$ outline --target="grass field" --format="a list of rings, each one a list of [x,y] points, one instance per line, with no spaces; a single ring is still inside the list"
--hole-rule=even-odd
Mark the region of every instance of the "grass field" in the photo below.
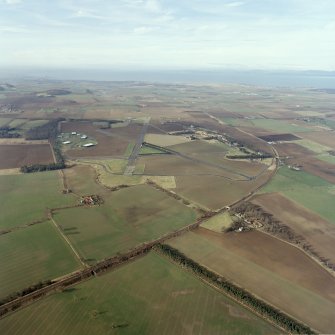
[[[15,119],[11,121],[9,125],[11,127],[20,127],[29,120],[26,119]]]
[[[6,118],[0,117],[0,127],[2,127],[6,126],[10,123],[12,119],[10,118]]]
[[[46,208],[60,207],[70,205],[75,203],[75,198],[71,195],[65,195],[61,194],[62,188],[61,180],[57,171],[46,172],[4,176],[0,176],[0,229],[9,228],[22,225],[37,220],[46,218]]]
[[[335,217],[334,206],[335,200],[334,187],[335,186],[321,178],[302,171],[297,172],[286,167],[281,167],[276,175],[261,191],[261,193],[274,192],[280,192],[290,199],[299,203],[305,207],[313,211],[330,222],[335,223]]]
[[[176,192],[191,201],[199,204],[210,209],[218,209],[231,204],[245,196],[262,184],[263,184],[268,177],[268,172],[267,172],[255,180],[249,181],[231,181],[216,175],[202,176],[176,176]]]
[[[93,167],[87,165],[81,164],[64,170],[64,174],[67,182],[68,188],[77,194],[82,195],[86,195],[97,194],[102,195],[107,192],[105,188],[100,185],[96,182],[96,173]]]
[[[99,260],[114,255],[118,252],[123,252],[144,242],[153,240],[169,232],[171,232],[193,222],[196,218],[196,214],[193,209],[185,206],[176,200],[161,192],[147,185],[141,185],[112,192],[105,200],[104,205],[88,208],[75,208],[63,210],[56,213],[54,217],[57,223],[61,226],[65,233],[83,257],[92,261]]]
[[[270,119],[254,119],[253,121],[252,119],[252,124],[257,127],[273,131],[279,133],[288,133],[303,132],[307,132],[312,130],[312,128],[305,127],[298,124],[293,121],[289,122],[289,121],[276,120]]]
[[[233,223],[233,219],[228,212],[224,212],[224,213],[216,215],[208,220],[202,223],[201,227],[220,233],[224,231],[223,230],[227,228]]]
[[[333,164],[335,164],[335,156],[325,153],[323,153],[319,155],[318,154],[317,158],[323,161]]]
[[[47,120],[32,120],[30,121],[29,121],[21,125],[21,128],[25,130],[26,130],[40,126],[41,126],[47,123],[49,121]]]
[[[334,321],[335,311],[335,279],[326,271],[299,250],[267,235],[257,232],[220,234],[201,228],[196,231],[185,234],[168,242],[168,243],[196,261],[213,270],[284,311],[290,314],[323,333],[334,333],[335,329]]]
[[[306,139],[302,139],[302,140],[295,141],[294,143],[298,144],[318,154],[323,153],[327,151],[332,150],[332,148],[328,147],[311,140]]]
[[[1,265],[0,282],[0,297],[4,297],[12,293],[20,290],[44,280],[56,278],[78,269],[80,265],[69,246],[64,241],[52,223],[46,222],[7,234],[0,236],[0,261]]]
[[[118,269],[69,289],[62,293],[55,294],[33,304],[5,318],[0,321],[0,333],[5,334],[24,334],[28,335],[41,333],[62,335],[71,334],[169,334],[274,334],[279,332],[274,328],[195,278],[192,274],[181,269],[155,253],[150,254],[136,261]]]
[[[140,151],[140,155],[144,155],[157,154],[165,154],[165,152],[158,149],[152,148],[144,145],[144,146],[141,147]]]
[[[169,146],[192,141],[189,138],[182,136],[169,135],[161,134],[147,134],[145,137],[145,141],[152,144],[164,147]]]

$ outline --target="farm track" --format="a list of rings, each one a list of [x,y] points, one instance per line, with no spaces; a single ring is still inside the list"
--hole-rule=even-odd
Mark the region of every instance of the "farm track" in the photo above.
[[[82,265],[85,268],[89,266],[84,262],[82,258],[71,243],[62,230],[57,224],[53,218],[52,214],[50,213],[49,219],[53,224],[64,240],[73,252],[76,257]]]
[[[190,231],[199,227],[202,222],[207,220],[209,216],[200,217],[196,222],[191,224],[176,231],[167,234],[151,242],[144,243],[128,252],[99,262],[93,266],[89,266],[83,262],[80,256],[55,222],[51,216],[52,222],[83,265],[84,269],[75,272],[58,279],[50,285],[26,295],[18,298],[0,306],[0,318],[4,317],[8,312],[13,311],[30,303],[46,295],[56,291],[81,282],[109,270],[116,268],[147,254],[154,246],[167,240],[178,236],[186,232]],[[141,134],[128,160],[128,163],[135,164],[149,124],[144,123]],[[232,205],[242,202],[251,197],[256,192],[270,181],[272,177],[277,171],[278,165],[277,152],[276,154],[276,167],[265,183],[261,185],[255,190]],[[196,163],[206,164],[206,162],[189,157],[172,150],[172,152],[186,159],[188,159]],[[167,193],[178,200],[183,201],[184,199],[176,194],[158,186],[160,190]],[[64,173],[62,170],[62,179],[64,188],[68,187]],[[250,180],[252,177],[232,171],[228,171],[247,178],[245,180]],[[227,209],[219,209],[214,215],[220,213]],[[223,168],[220,165],[208,163],[212,166]],[[111,173],[103,164],[102,165],[105,171]],[[260,174],[264,173],[263,170]],[[226,170],[231,170],[226,168]]]

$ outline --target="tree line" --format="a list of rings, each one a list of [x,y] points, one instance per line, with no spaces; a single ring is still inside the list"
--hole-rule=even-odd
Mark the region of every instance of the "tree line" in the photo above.
[[[242,215],[245,220],[238,220],[240,221],[242,226],[248,228],[246,221],[247,219],[251,226],[254,220],[258,220],[262,225],[262,230],[267,232],[291,243],[296,245],[305,251],[306,253],[315,258],[324,265],[330,269],[335,269],[335,265],[328,259],[320,255],[312,246],[303,236],[298,234],[291,228],[277,219],[270,213],[266,212],[261,206],[254,204],[250,202],[244,202],[235,207],[231,208],[231,213],[234,214]]]
[[[296,320],[284,313],[254,296],[250,293],[230,282],[222,277],[218,277],[218,275],[189,258],[178,250],[166,244],[159,244],[154,248],[158,251],[166,255],[176,262],[192,271],[197,275],[209,281],[217,287],[218,287],[237,300],[246,305],[265,317],[271,320],[281,327],[292,333],[299,334],[315,334],[309,327]]]
[[[47,171],[57,170],[66,168],[65,160],[61,150],[60,142],[57,140],[58,128],[58,122],[62,121],[62,119],[58,119],[51,121],[47,124],[43,126],[34,128],[34,129],[39,128],[43,128],[43,131],[38,130],[33,136],[29,138],[34,140],[41,139],[47,139],[43,136],[49,135],[47,138],[52,146],[56,161],[55,163],[45,164],[39,164],[25,165],[20,168],[20,172],[27,173]]]
[[[0,138],[19,138],[21,135],[19,133],[15,132],[16,128],[11,127],[7,126],[2,126],[4,127],[0,127]]]
[[[56,138],[58,131],[58,125],[60,121],[64,121],[66,119],[60,118],[51,120],[50,121],[43,125],[32,128],[26,131],[25,136],[26,140],[39,140],[52,139]]]

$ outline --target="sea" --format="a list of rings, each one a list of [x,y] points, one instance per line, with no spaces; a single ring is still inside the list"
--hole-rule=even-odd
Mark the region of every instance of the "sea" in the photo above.
[[[254,86],[271,87],[310,88],[321,89],[335,89],[335,71],[276,71],[254,70],[187,70],[134,70],[88,69],[42,69],[0,69],[0,76],[1,80],[18,79],[73,80],[106,81],[135,81],[157,83],[192,84],[241,84]]]

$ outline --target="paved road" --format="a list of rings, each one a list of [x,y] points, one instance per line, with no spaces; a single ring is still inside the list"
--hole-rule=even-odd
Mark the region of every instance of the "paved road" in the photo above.
[[[127,165],[125,169],[124,175],[132,175],[135,169],[137,157],[138,157],[143,142],[147,131],[149,126],[149,120],[148,120],[144,122],[141,132],[134,147],[133,148],[132,152],[129,157]]]

